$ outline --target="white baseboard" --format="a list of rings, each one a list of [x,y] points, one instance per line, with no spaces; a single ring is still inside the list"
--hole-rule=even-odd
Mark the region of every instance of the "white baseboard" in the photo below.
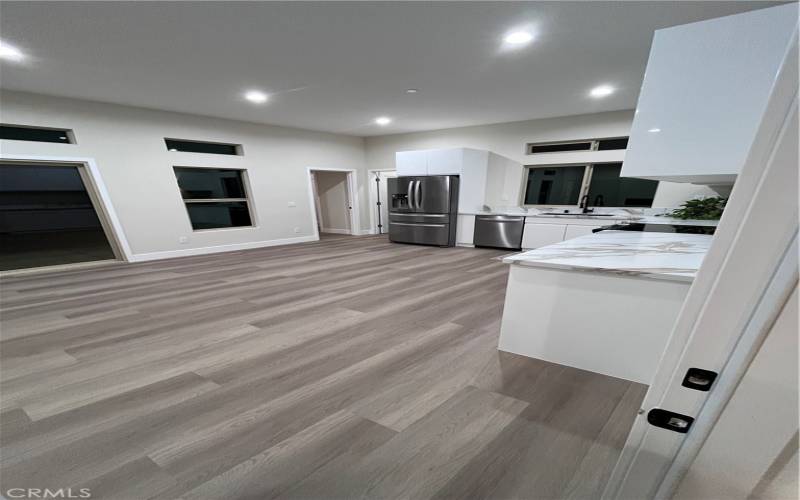
[[[348,229],[326,228],[322,228],[321,232],[325,233],[338,234],[351,234],[351,231]]]
[[[252,249],[266,247],[317,241],[319,238],[313,235],[300,237],[243,243],[206,247],[164,251],[147,253],[133,254],[130,260],[132,262],[140,262],[170,258],[192,256],[224,252]]]

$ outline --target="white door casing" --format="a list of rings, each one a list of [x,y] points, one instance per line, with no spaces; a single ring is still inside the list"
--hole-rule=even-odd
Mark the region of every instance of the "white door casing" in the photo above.
[[[396,178],[398,174],[395,170],[368,170],[368,186],[370,213],[370,234],[388,233],[388,217],[389,207],[387,185],[388,178]],[[379,212],[382,228],[378,228]],[[381,203],[380,207],[377,205],[379,197]]]
[[[358,196],[357,169],[340,168],[336,167],[312,166],[314,167],[307,167],[308,191],[309,208],[311,215],[311,221],[315,239],[319,239],[319,235],[318,226],[320,217],[317,212],[317,202],[315,204],[316,188],[313,175],[314,171],[328,171],[343,172],[347,174],[347,179],[346,190],[349,203],[349,217],[350,233],[355,235],[360,233],[359,200]]]

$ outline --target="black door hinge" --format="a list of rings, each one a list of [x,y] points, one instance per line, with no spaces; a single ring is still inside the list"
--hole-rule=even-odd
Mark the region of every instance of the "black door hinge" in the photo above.
[[[679,433],[687,433],[694,421],[693,417],[688,416],[657,408],[654,408],[649,411],[647,415],[647,419],[650,424],[659,427]]]
[[[688,388],[706,392],[710,390],[718,374],[712,371],[696,368],[689,368],[683,380],[681,385]]]

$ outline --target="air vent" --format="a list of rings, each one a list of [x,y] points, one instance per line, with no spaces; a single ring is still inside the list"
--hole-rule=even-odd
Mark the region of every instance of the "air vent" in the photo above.
[[[71,130],[65,129],[47,128],[16,125],[5,125],[0,125],[0,139],[24,141],[75,144],[74,135]]]
[[[539,143],[531,143],[527,144],[527,154],[534,154],[558,152],[581,151],[588,151],[592,149],[593,141],[587,141],[563,142]]]
[[[180,152],[203,153],[227,155],[243,155],[242,145],[236,144],[218,143],[165,138],[166,147],[169,151]]]

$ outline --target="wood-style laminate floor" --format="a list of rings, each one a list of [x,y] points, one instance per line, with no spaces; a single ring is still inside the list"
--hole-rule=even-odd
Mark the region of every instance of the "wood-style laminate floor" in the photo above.
[[[447,249],[391,244],[383,237],[336,237],[312,243],[126,265],[3,278],[0,405],[0,459],[2,488],[90,488],[95,499],[257,499],[598,498],[645,393],[643,385],[496,351],[507,269],[498,259],[502,251],[459,248]]]

